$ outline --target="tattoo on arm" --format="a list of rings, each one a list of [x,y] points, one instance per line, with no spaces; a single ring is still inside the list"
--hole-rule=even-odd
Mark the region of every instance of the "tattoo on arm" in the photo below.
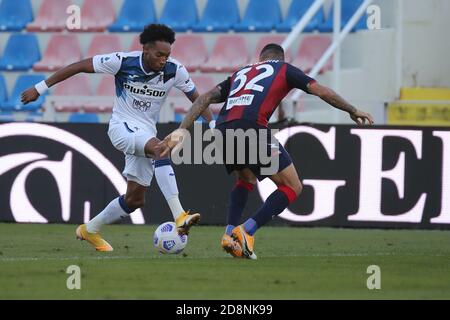
[[[185,117],[180,126],[181,129],[187,129],[192,126],[195,121],[206,109],[210,104],[215,103],[223,102],[219,88],[216,87],[212,90],[200,96],[196,99],[188,113]]]

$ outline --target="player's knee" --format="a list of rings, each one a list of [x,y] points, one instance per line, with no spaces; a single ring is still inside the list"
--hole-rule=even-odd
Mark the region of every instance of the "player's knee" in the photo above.
[[[126,195],[125,198],[125,202],[126,204],[129,208],[134,210],[137,209],[144,207],[145,203],[145,198],[141,196],[137,196],[132,194],[130,195]]]

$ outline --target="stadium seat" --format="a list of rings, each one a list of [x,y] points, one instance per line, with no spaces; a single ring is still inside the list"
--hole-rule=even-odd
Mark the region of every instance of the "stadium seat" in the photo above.
[[[30,23],[33,19],[33,14],[31,5],[30,0],[2,0],[0,3],[0,31],[20,31],[24,29],[28,23]]]
[[[3,75],[1,73],[0,75],[0,104],[4,104],[7,100],[7,89],[5,80]]]
[[[70,30],[76,32],[103,32],[114,22],[115,18],[115,10],[113,5],[112,0],[85,0],[81,9],[81,29],[76,29]]]
[[[141,32],[146,25],[156,21],[156,12],[153,0],[125,0],[123,4],[118,18],[115,23],[109,26],[108,30],[112,32]]]
[[[202,16],[199,22],[193,27],[193,31],[198,32],[227,32],[232,29],[235,24],[239,23],[240,19],[239,8],[236,0],[208,0]]]
[[[115,83],[115,77],[110,75],[104,75],[101,80],[96,90],[95,95],[98,97],[102,97],[106,99],[98,101],[89,102],[85,104],[84,109],[86,112],[90,113],[111,112],[113,107],[114,98],[116,94]]]
[[[34,21],[27,25],[27,30],[30,32],[56,32],[64,30],[66,28],[67,12],[66,14],[67,7],[71,5],[72,0],[44,0],[40,7],[38,15]]]
[[[0,122],[13,122],[15,120],[12,112],[8,111],[2,111],[0,108]]]
[[[190,29],[197,23],[198,19],[196,0],[185,0],[181,1],[177,0],[167,0],[164,7],[160,18],[158,23],[169,25],[175,32],[184,32]]]
[[[249,54],[246,42],[244,37],[239,35],[224,35],[217,38],[213,51],[208,60],[200,69],[203,72],[233,72],[240,67],[246,65],[249,60]]]
[[[50,40],[47,47],[42,60],[34,65],[33,70],[40,72],[45,71],[54,71],[63,67],[71,63],[81,60],[82,56],[80,45],[77,36],[73,34],[54,34]]]
[[[71,123],[99,123],[99,118],[97,114],[93,113],[74,113],[70,115],[68,121]]]
[[[276,30],[279,32],[290,32],[292,29],[299,21],[311,6],[315,0],[292,0],[290,7],[289,7],[287,15],[283,22],[277,25]],[[317,29],[319,24],[323,23],[324,19],[324,13],[322,7],[311,20],[305,28],[303,32],[311,32]]]
[[[31,75],[25,74],[19,76],[14,87],[13,92],[9,99],[3,103],[0,102],[0,109],[7,111],[35,111],[41,108],[42,104],[44,103],[45,99],[47,93],[41,96],[35,101],[28,104],[24,106],[21,102],[21,93],[27,89],[34,86],[37,83],[45,79],[45,76],[41,74],[33,74]]]
[[[176,59],[180,61],[190,72],[194,71],[199,70],[202,65],[206,62],[207,58],[207,51],[205,43],[203,36],[197,35],[192,35],[188,34],[178,36],[177,39],[172,47],[172,56]]]
[[[241,22],[234,25],[234,30],[238,32],[268,32],[275,28],[281,21],[282,16],[281,11],[278,0],[250,0],[247,7],[244,17]]]
[[[135,37],[134,37],[129,49],[129,51],[142,51],[142,44],[141,46],[139,36]]]
[[[36,35],[32,34],[12,34],[9,38],[8,42],[4,51],[3,55],[0,59],[0,70],[11,71],[25,71],[31,69],[36,62],[40,60],[40,53],[38,41]]]
[[[294,60],[292,64],[300,69],[306,73],[309,73],[314,66],[332,43],[331,37],[324,35],[313,35],[304,37],[301,42]],[[321,73],[332,69],[332,61],[331,57],[322,69],[321,68]]]
[[[341,10],[342,14],[341,19],[341,28],[343,29],[353,15],[363,2],[363,0],[342,0],[342,5]],[[332,6],[329,12],[326,20],[317,27],[320,32],[333,32],[334,14],[334,6]],[[368,18],[364,14],[351,31],[354,32],[362,29],[366,29],[366,19]]]
[[[91,96],[92,94],[90,83],[88,78],[86,74],[79,74],[56,85],[54,90],[52,96],[57,97],[65,97],[64,100],[56,101],[54,105],[55,111],[60,112],[75,112],[79,111],[83,109],[84,103],[79,101],[78,96]]]
[[[120,42],[120,38],[114,34],[96,34],[92,39],[87,53],[87,57],[92,57],[96,55],[105,54],[122,51],[122,47]]]
[[[256,62],[259,60],[259,56],[261,51],[267,44],[274,43],[281,45],[282,43],[286,38],[285,36],[281,35],[270,35],[266,36],[262,36],[258,41],[252,58],[252,62]],[[285,51],[285,61],[288,62],[292,61],[292,55],[290,50]]]

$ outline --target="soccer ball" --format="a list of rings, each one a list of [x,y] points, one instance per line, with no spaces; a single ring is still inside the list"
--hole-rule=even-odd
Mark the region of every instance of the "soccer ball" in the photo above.
[[[160,253],[169,254],[177,254],[181,252],[186,247],[188,239],[187,235],[179,235],[176,226],[175,222],[165,222],[157,227],[154,233],[153,239],[153,243],[156,248]]]

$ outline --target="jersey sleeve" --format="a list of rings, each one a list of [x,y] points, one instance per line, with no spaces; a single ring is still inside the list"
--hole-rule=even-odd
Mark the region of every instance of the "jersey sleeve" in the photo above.
[[[228,77],[226,80],[218,84],[216,87],[220,90],[222,101],[226,101],[226,100],[228,97],[231,87],[231,77]]]
[[[287,84],[293,88],[297,88],[309,93],[308,88],[308,84],[316,82],[315,81],[315,80],[307,75],[301,70],[289,64],[287,64],[286,75]]]
[[[115,75],[117,74],[121,67],[122,61],[122,56],[121,54],[117,52],[118,53],[114,53],[102,55],[97,55],[93,57],[93,65],[95,73],[103,73]]]
[[[195,85],[190,76],[187,70],[183,65],[179,65],[178,68],[175,79],[175,83],[174,86],[178,89],[184,92],[188,96],[194,93],[196,89]]]

